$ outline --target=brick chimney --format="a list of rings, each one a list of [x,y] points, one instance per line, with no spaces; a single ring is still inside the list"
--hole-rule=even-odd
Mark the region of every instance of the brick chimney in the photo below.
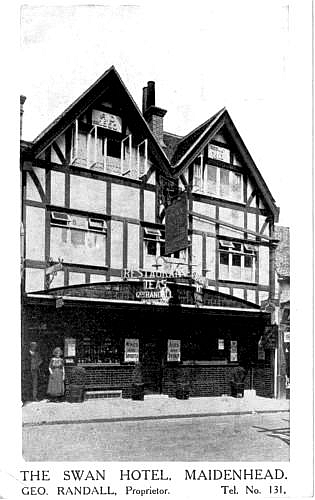
[[[22,138],[22,129],[23,121],[24,105],[26,98],[25,96],[21,95],[20,96],[20,138]]]
[[[165,144],[163,140],[163,119],[167,111],[161,108],[155,106],[155,82],[149,81],[146,87],[143,88],[143,92],[142,111],[143,115],[156,138],[162,147],[165,147]]]

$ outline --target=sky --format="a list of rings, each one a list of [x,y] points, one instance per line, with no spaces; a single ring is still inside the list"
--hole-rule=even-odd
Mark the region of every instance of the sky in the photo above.
[[[280,224],[289,225],[291,208],[290,193],[282,188],[287,182],[287,166],[289,161],[288,132],[289,123],[288,68],[290,17],[288,1],[232,0],[210,1],[196,4],[199,8],[192,8],[192,3],[158,2],[135,5],[72,5],[54,6],[24,5],[21,9],[20,49],[21,61],[20,93],[27,97],[24,108],[23,139],[31,140],[105,71],[109,66],[114,65],[137,104],[141,109],[142,89],[150,79],[156,81],[156,105],[168,110],[164,120],[164,130],[183,136],[225,105],[280,209]]]

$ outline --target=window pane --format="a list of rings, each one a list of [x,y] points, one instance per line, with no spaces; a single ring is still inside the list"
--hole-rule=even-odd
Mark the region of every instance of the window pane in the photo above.
[[[217,172],[217,168],[214,166],[209,165],[207,166],[206,167],[206,174],[207,172],[206,181],[206,189],[207,193],[212,194],[216,194],[216,188]]]
[[[233,254],[232,257],[232,265],[235,266],[241,266],[241,256],[236,254]]]
[[[230,194],[232,199],[236,201],[241,201],[242,197],[242,193],[241,191],[242,187],[241,178],[241,174],[236,173],[231,171],[230,174]]]
[[[224,197],[228,197],[229,195],[229,171],[224,169],[220,169],[220,196]]]
[[[156,255],[156,248],[157,244],[156,241],[147,241],[146,246],[147,244],[147,254],[150,255]]]
[[[248,255],[245,255],[244,260],[244,266],[248,268],[251,268],[253,263],[253,257]]]
[[[228,253],[223,253],[222,251],[220,254],[220,264],[224,265],[228,265],[229,257]]]

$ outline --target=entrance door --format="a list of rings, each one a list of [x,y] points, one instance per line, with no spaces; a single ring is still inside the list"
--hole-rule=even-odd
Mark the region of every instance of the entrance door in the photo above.
[[[161,393],[162,373],[161,353],[157,342],[149,342],[144,345],[143,359],[142,361],[143,375],[143,379],[145,387],[145,393],[148,394]]]

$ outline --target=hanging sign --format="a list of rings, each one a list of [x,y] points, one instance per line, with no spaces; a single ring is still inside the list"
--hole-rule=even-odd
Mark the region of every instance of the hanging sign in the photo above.
[[[126,338],[125,340],[125,344],[124,361],[127,362],[133,362],[138,363],[139,361],[139,339],[132,339]]]
[[[166,207],[165,214],[165,255],[168,255],[186,248],[189,246],[188,235],[188,225],[187,202],[187,196],[185,191],[173,201],[170,205]]]
[[[169,338],[168,342],[167,359],[168,362],[179,362],[180,360],[180,351],[181,341],[179,340],[170,340]]]
[[[100,127],[115,131],[121,133],[122,131],[122,121],[120,117],[109,113],[97,110],[93,110],[92,113],[92,121],[93,125],[96,125]]]

